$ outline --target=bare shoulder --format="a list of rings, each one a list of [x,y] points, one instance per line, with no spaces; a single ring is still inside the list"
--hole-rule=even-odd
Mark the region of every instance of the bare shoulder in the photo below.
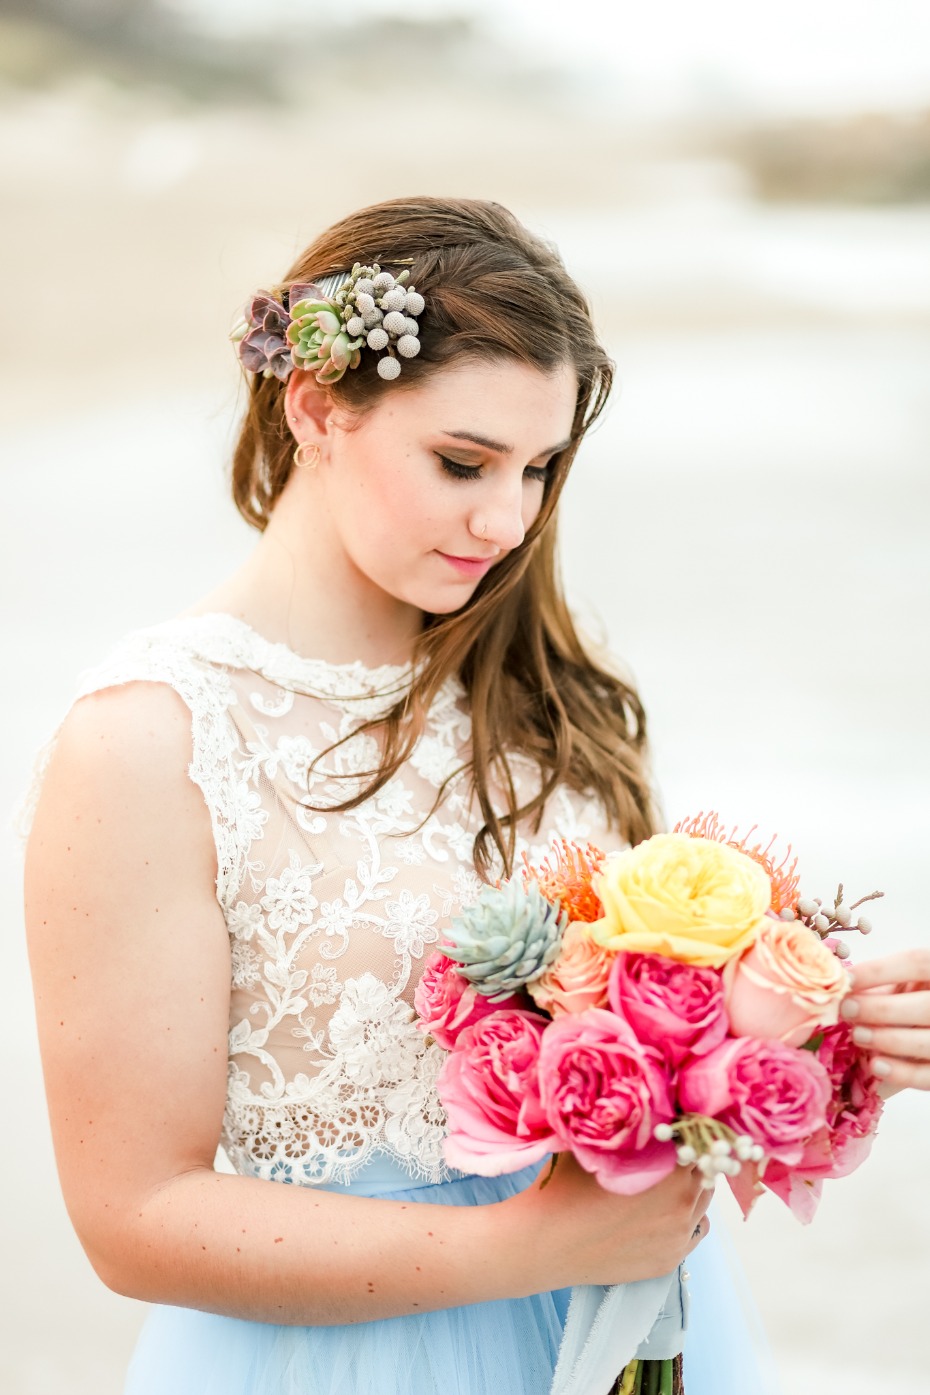
[[[85,696],[74,705],[63,723],[45,775],[26,852],[27,906],[72,900],[98,903],[112,893],[132,905],[154,878],[185,895],[205,902],[215,895],[216,854],[209,814],[201,793],[188,776],[192,745],[190,712],[181,698],[165,683],[135,682]],[[27,916],[27,927],[34,931],[36,923]]]
[[[192,751],[191,713],[181,697],[166,683],[134,682],[99,690],[80,699],[68,713],[59,732],[43,783],[30,848],[62,814],[80,819],[82,810],[106,823],[111,833],[125,818],[151,831],[154,822],[181,817],[201,824],[207,817],[202,798],[186,776]]]
[[[61,727],[54,757],[59,764],[91,762],[124,765],[130,762],[138,771],[150,765],[156,772],[166,757],[182,757],[191,750],[190,711],[178,693],[165,682],[135,681],[104,688],[79,699],[70,710]]]

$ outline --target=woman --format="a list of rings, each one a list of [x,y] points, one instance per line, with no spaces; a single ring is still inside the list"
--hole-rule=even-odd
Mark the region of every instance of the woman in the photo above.
[[[411,1022],[416,979],[450,916],[527,849],[536,856],[556,834],[614,847],[645,838],[654,828],[644,758],[645,721],[636,694],[584,648],[561,597],[555,563],[555,508],[576,449],[609,393],[612,367],[594,334],[587,305],[555,254],[496,205],[423,199],[367,208],[329,229],[298,259],[276,294],[254,300],[238,348],[252,387],[233,467],[235,502],[262,535],[246,566],[179,619],[130,637],[87,681],[51,757],[27,857],[27,915],[54,1136],[69,1213],[98,1274],[115,1290],[158,1303],[130,1372],[129,1390],[247,1395],[534,1392],[549,1389],[571,1284],[627,1282],[671,1273],[707,1234],[706,1195],[686,1167],[634,1199],[608,1195],[566,1158],[544,1189],[531,1171],[492,1181],[448,1174],[434,1080],[442,1057]],[[905,998],[881,997],[897,1035],[874,1041],[891,1059],[891,1083],[907,1084],[926,1043]],[[702,1373],[700,1349],[728,1347],[747,1385],[740,1325],[719,1306],[693,1334],[693,1395],[725,1389]],[[885,984],[928,976],[911,958],[872,973]],[[237,1175],[213,1171],[220,1140]]]

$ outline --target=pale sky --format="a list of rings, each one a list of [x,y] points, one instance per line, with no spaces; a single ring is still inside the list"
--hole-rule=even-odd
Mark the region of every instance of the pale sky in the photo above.
[[[577,66],[593,62],[617,73],[617,100],[635,110],[665,112],[705,105],[794,112],[831,113],[866,107],[905,110],[930,106],[930,0],[731,0],[507,0],[266,0],[259,6],[252,0],[169,0],[178,9],[208,14],[218,27],[258,28],[272,21],[279,33],[285,32],[288,18],[323,15],[336,22],[356,22],[368,15],[434,16],[474,15],[526,58]]]

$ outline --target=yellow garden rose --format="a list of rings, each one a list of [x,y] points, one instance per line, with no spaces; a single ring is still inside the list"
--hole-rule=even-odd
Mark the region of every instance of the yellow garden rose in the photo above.
[[[771,901],[771,882],[761,866],[739,850],[712,840],[675,833],[659,834],[608,860],[595,884],[606,914],[588,927],[593,938],[610,950],[657,954],[702,967],[719,967],[751,946]]]

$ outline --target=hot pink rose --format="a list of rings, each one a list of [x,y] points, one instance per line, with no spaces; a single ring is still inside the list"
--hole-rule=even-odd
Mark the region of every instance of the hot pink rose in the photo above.
[[[579,1013],[591,1007],[604,1007],[607,1003],[607,984],[614,956],[591,938],[586,924],[576,921],[569,924],[563,936],[558,956],[540,977],[528,984],[528,990],[535,1003],[554,1018],[564,1013]]]
[[[884,1102],[878,1093],[879,1079],[872,1073],[870,1056],[856,1045],[852,1037],[853,1025],[843,1021],[826,1030],[816,1055],[829,1074],[833,1091],[827,1119],[835,1160],[832,1176],[837,1177],[847,1175],[857,1168],[869,1153],[882,1111]]]
[[[671,1121],[673,1114],[667,1070],[659,1052],[639,1042],[630,1025],[611,1011],[592,1009],[580,1014],[562,1014],[544,1032],[539,1064],[540,1101],[562,1148],[570,1149],[584,1168],[593,1173],[606,1190],[629,1195],[644,1190],[669,1173],[677,1165],[674,1144],[656,1142],[652,1134],[656,1123]]]
[[[713,1116],[761,1145],[767,1156],[793,1165],[802,1155],[805,1142],[825,1124],[831,1093],[830,1079],[824,1066],[808,1051],[788,1047],[778,1042],[746,1037],[728,1040],[705,1056],[692,1058],[683,1064],[678,1081],[679,1102],[684,1111]]]
[[[427,961],[414,995],[414,1005],[420,1019],[416,1025],[420,1030],[433,1036],[439,1045],[450,1050],[463,1030],[488,1014],[520,1004],[521,1000],[515,996],[496,1003],[481,995],[459,972],[460,966],[442,953],[431,955]]]
[[[640,1040],[660,1048],[670,1064],[677,1067],[688,1054],[705,1054],[720,1044],[727,1034],[727,1017],[725,1011],[721,973],[715,969],[697,967],[659,955],[622,953],[616,956],[609,983],[609,999],[611,1008],[630,1023]]]
[[[790,1046],[800,1046],[820,1028],[837,1022],[840,1002],[849,990],[848,976],[839,959],[804,924],[766,917],[749,951],[727,963],[723,973],[731,1035],[777,1039]]]
[[[438,1093],[448,1115],[450,1131],[444,1145],[446,1160],[453,1167],[488,1177],[512,1172],[539,1160],[560,1146],[541,1109],[538,1088],[538,1066],[541,1039],[547,1020],[526,1010],[496,1010],[462,1031],[438,1078]]]
[[[802,1221],[807,1222],[813,1217],[821,1193],[823,1180],[848,1175],[868,1157],[884,1104],[877,1091],[878,1081],[871,1071],[868,1056],[853,1042],[851,1025],[841,1022],[825,1032],[816,1056],[827,1072],[832,1091],[825,1125],[807,1143],[800,1158],[790,1169],[775,1161],[764,1173],[765,1186],[779,1196]]]

